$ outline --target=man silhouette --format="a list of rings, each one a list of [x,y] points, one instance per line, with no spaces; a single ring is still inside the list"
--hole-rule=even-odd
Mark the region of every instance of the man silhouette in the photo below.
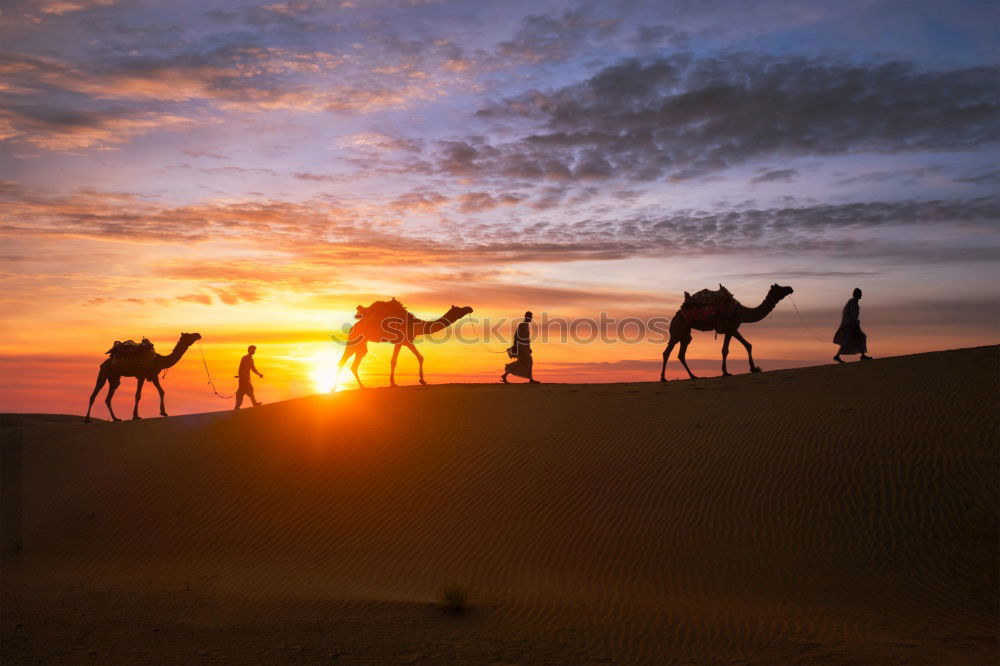
[[[510,374],[528,379],[530,383],[540,383],[533,379],[533,362],[530,344],[530,324],[533,316],[530,310],[524,314],[524,319],[517,327],[513,344],[507,351],[509,357],[517,359],[505,365],[505,371],[499,380],[504,383],[508,383],[507,378]]]
[[[256,369],[253,358],[256,350],[256,345],[249,345],[247,354],[241,358],[239,369],[237,377],[239,381],[236,397],[235,409],[239,410],[242,404],[244,395],[248,396],[254,407],[263,404],[255,400],[254,390],[251,380],[251,371],[263,379],[263,375]]]
[[[867,354],[867,335],[861,330],[859,315],[860,311],[859,302],[862,296],[862,290],[856,287],[853,292],[853,296],[845,305],[842,312],[842,321],[833,339],[834,343],[840,345],[838,352],[832,359],[839,363],[845,363],[839,356],[843,354],[852,355],[861,353],[861,360],[872,360]]]

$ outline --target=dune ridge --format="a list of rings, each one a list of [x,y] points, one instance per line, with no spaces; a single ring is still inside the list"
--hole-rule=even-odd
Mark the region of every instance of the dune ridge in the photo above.
[[[188,660],[249,663],[719,663],[988,663],[996,658],[998,609],[998,346],[688,382],[588,385],[450,385],[357,391],[303,398],[253,409],[132,422],[84,424],[12,417],[3,420],[4,500],[17,488],[18,517],[4,516],[3,663],[175,663]],[[471,586],[473,608],[456,618],[434,612],[436,588],[451,582]]]

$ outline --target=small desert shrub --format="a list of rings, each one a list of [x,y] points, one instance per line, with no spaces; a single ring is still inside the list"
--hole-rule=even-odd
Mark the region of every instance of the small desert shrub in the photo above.
[[[443,612],[450,613],[458,613],[464,611],[467,607],[469,595],[469,590],[466,586],[452,584],[443,586],[438,593],[437,600],[440,608]]]

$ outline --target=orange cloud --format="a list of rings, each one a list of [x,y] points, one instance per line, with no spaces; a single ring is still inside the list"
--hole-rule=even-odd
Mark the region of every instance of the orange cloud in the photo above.
[[[9,109],[0,109],[0,139],[20,139],[44,149],[55,151],[69,151],[91,148],[110,150],[136,136],[155,131],[179,131],[197,124],[193,119],[167,113],[146,112],[121,115],[113,113],[87,112],[58,116],[41,115]]]
[[[354,70],[334,75],[345,63],[345,58],[321,51],[303,51],[254,45],[230,45],[210,52],[182,54],[171,58],[135,58],[97,65],[78,65],[50,57],[7,54],[0,57],[0,90],[19,95],[34,95],[54,88],[81,94],[100,100],[150,100],[179,102],[205,99],[221,110],[254,111],[292,110],[307,112],[332,111],[362,113],[429,100],[443,93],[437,84],[412,77],[414,72],[410,67],[378,70],[377,76],[362,76]],[[56,148],[89,146],[98,141],[77,143],[55,142]],[[125,140],[134,135],[140,125],[125,126]],[[16,107],[10,102],[5,107],[9,115],[17,115]],[[45,140],[34,142],[42,147],[50,147],[51,142]],[[164,122],[177,116],[163,115]]]
[[[206,305],[211,305],[212,301],[211,297],[205,294],[193,293],[195,294],[189,294],[176,297],[181,301],[195,303]]]

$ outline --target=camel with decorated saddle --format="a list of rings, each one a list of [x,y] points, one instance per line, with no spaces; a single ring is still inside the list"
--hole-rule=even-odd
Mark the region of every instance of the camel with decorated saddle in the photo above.
[[[472,312],[474,308],[452,306],[445,314],[434,320],[426,321],[413,316],[398,300],[394,298],[388,301],[376,301],[367,307],[357,306],[356,322],[349,331],[345,350],[338,364],[337,381],[341,370],[349,358],[355,357],[351,369],[360,388],[364,388],[357,370],[368,350],[368,342],[390,343],[394,345],[390,368],[390,386],[396,386],[394,375],[400,349],[406,346],[418,359],[419,383],[425,385],[423,370],[423,357],[414,344],[417,337],[441,331]]]
[[[725,335],[722,351],[722,370],[724,376],[730,376],[726,364],[731,339],[736,338],[746,348],[751,372],[762,372],[752,358],[752,345],[738,331],[741,324],[758,322],[765,318],[782,299],[793,293],[792,287],[773,284],[758,307],[748,308],[739,303],[721,283],[718,290],[702,290],[692,295],[685,291],[685,301],[671,320],[669,328],[670,338],[667,346],[663,353],[660,381],[666,382],[665,372],[669,356],[676,345],[680,344],[678,357],[691,379],[697,379],[686,363],[686,350],[692,339],[691,330],[714,331]]]
[[[105,353],[110,356],[100,366],[95,388],[90,397],[85,421],[90,422],[91,409],[95,399],[106,382],[109,386],[105,402],[113,421],[119,421],[112,408],[112,398],[119,385],[122,377],[135,377],[137,381],[133,414],[133,419],[139,419],[138,407],[145,381],[150,381],[157,389],[160,399],[160,415],[166,416],[164,397],[165,392],[160,383],[159,374],[162,370],[172,367],[181,359],[189,347],[202,337],[199,333],[182,333],[173,350],[166,356],[156,353],[153,344],[144,337],[139,344],[131,340],[123,342],[118,341]]]

